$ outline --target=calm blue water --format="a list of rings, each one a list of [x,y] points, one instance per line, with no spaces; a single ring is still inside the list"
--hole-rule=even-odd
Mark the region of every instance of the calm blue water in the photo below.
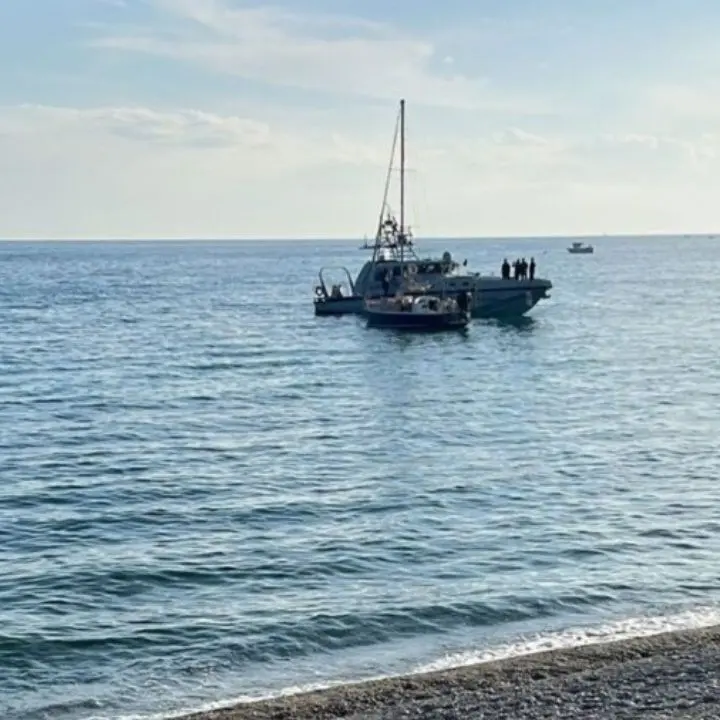
[[[565,240],[446,243],[476,269],[497,271],[503,256],[536,255],[540,274],[554,281],[553,298],[536,307],[529,322],[514,325],[475,321],[468,335],[402,336],[367,328],[358,318],[314,319],[310,294],[319,265],[347,263],[354,272],[366,256],[351,243],[0,244],[0,717],[68,719],[139,717],[302,685],[400,672],[472,656],[531,635],[621,621],[690,611],[687,622],[714,619],[720,596],[720,245],[708,240],[607,238],[594,256],[568,256]],[[447,245],[427,242],[422,249],[443,251]]]

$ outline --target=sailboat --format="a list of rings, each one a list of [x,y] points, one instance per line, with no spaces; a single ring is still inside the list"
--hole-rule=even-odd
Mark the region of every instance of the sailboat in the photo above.
[[[321,268],[314,289],[314,311],[316,316],[338,316],[348,314],[366,314],[368,300],[386,297],[389,293],[385,286],[385,280],[389,274],[393,294],[397,291],[400,281],[409,273],[417,283],[429,288],[428,294],[441,298],[450,297],[459,300],[462,305],[467,292],[471,293],[472,303],[469,309],[473,318],[520,318],[543,299],[548,298],[553,284],[548,280],[537,277],[519,280],[498,275],[473,272],[467,266],[467,260],[459,263],[448,250],[433,256],[419,255],[411,229],[404,221],[400,224],[388,204],[388,190],[400,134],[401,112],[397,115],[393,137],[390,163],[387,172],[383,199],[377,219],[374,238],[365,238],[361,249],[370,250],[371,254],[355,275],[343,266],[332,271],[341,278],[338,285],[329,281],[330,268]]]
[[[384,245],[397,251],[399,261],[396,266],[390,267],[383,273],[384,256],[378,252],[381,243],[376,243],[373,254],[371,272],[375,273],[379,268],[382,277],[383,297],[364,295],[364,312],[367,318],[368,327],[379,327],[408,330],[455,330],[467,327],[471,317],[472,297],[470,292],[463,292],[455,296],[450,296],[445,292],[418,280],[416,263],[407,263],[407,253],[412,251],[412,237],[405,223],[405,100],[401,98],[399,114],[400,160],[400,196],[399,221],[389,213],[384,221],[381,214],[377,237],[384,236]],[[383,209],[386,209],[390,170],[386,183]],[[394,280],[395,293],[389,293]]]

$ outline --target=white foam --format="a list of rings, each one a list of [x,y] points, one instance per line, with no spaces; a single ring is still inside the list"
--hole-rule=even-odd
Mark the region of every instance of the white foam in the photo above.
[[[192,713],[202,713],[257,701],[283,697],[350,684],[445,670],[542,652],[652,636],[667,632],[702,628],[720,624],[720,607],[708,606],[669,615],[643,616],[617,621],[594,627],[572,628],[561,631],[535,635],[489,649],[473,650],[449,654],[429,663],[416,666],[400,674],[367,677],[362,679],[343,679],[288,687],[280,691],[254,695],[243,695],[172,713],[158,713],[150,715],[115,715],[110,719],[107,715],[90,717],[86,720],[171,720]]]
[[[582,628],[572,628],[562,631],[537,635],[494,648],[447,655],[430,663],[419,666],[412,671],[413,674],[443,670],[543,652],[650,636],[667,632],[707,627],[720,624],[720,607],[706,607],[695,609],[672,615],[638,617],[610,623],[596,627]]]

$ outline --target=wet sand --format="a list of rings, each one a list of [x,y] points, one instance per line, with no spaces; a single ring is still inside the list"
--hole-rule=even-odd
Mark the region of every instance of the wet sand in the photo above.
[[[415,718],[429,718],[447,720],[565,718],[588,720],[607,719],[720,719],[720,625],[709,628],[668,633],[649,637],[541,653],[438,672],[339,686],[329,689],[186,716],[183,720],[393,720]]]

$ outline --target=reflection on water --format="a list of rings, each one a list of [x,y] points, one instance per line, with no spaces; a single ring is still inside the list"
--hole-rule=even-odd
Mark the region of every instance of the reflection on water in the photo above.
[[[493,318],[474,320],[473,324],[495,327],[504,330],[513,330],[529,332],[538,326],[538,322],[533,316],[520,316],[522,317],[499,318]]]
[[[387,335],[388,338],[400,348],[413,346],[436,345],[442,345],[452,341],[453,338],[459,338],[468,339],[471,331],[468,327],[455,329],[451,331],[447,330],[425,331],[389,328],[368,328],[368,330]]]

